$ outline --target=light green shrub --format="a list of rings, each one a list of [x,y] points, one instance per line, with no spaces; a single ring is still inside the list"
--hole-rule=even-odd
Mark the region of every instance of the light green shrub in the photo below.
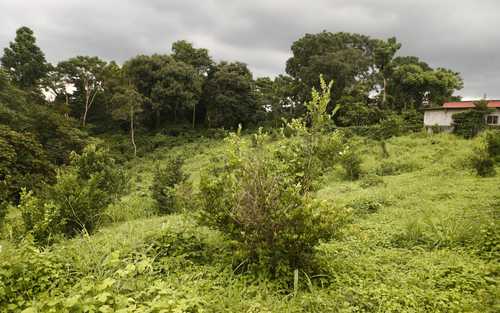
[[[274,153],[261,150],[246,149],[238,135],[234,134],[227,139],[229,146],[227,154],[202,177],[200,188],[200,200],[203,222],[222,231],[239,244],[241,257],[250,267],[257,266],[261,271],[268,272],[275,276],[289,275],[293,269],[311,270],[313,247],[321,240],[330,238],[336,234],[348,220],[349,214],[347,210],[333,208],[326,203],[313,200],[308,195],[310,181],[302,179],[311,172],[309,167],[302,167],[304,160],[300,159],[307,156],[299,147],[295,138],[290,139],[294,144],[280,145],[278,158]],[[283,147],[300,153],[292,153]],[[317,168],[320,169],[322,165],[316,164]],[[314,162],[320,162],[310,158]]]
[[[499,157],[495,155],[497,151],[495,150],[499,148],[495,146],[496,142],[495,134],[491,131],[480,136],[474,150],[471,158],[472,164],[476,171],[479,176],[484,177],[491,177],[496,175],[495,164],[495,159]]]
[[[176,195],[177,191],[176,187],[186,183],[187,177],[182,170],[184,159],[178,156],[167,159],[164,166],[157,166],[151,189],[153,197],[157,203],[158,209],[161,214],[167,214],[172,213],[180,209],[176,204]]]
[[[376,173],[381,176],[386,176],[399,175],[405,173],[412,172],[418,169],[419,167],[417,164],[411,161],[407,161],[398,159],[392,160],[394,159],[384,159],[377,170]]]
[[[38,196],[30,192],[23,192],[19,206],[27,232],[31,232],[37,242],[50,243],[54,236],[61,235],[72,236],[82,231],[92,232],[97,225],[105,208],[111,203],[117,200],[118,196],[125,191],[125,177],[123,172],[116,167],[113,159],[109,158],[105,150],[98,149],[93,144],[84,149],[81,156],[73,152],[69,167],[58,173],[57,182],[52,186],[47,187],[45,191]]]

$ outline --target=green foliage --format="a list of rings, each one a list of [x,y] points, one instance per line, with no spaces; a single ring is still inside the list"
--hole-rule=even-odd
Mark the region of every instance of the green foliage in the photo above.
[[[225,166],[240,169],[240,164],[256,160],[260,173],[274,173],[274,167],[289,175],[273,157],[281,142],[305,135],[286,137],[280,135],[273,141],[266,139],[266,132],[235,137],[226,142],[195,138],[167,137],[167,145],[127,164],[132,187],[131,193],[109,207],[124,214],[92,234],[61,241],[43,250],[23,247],[4,240],[0,244],[0,311],[77,312],[87,311],[144,312],[320,312],[498,312],[498,211],[500,200],[495,192],[499,182],[499,176],[483,179],[471,174],[465,163],[473,148],[470,141],[447,134],[432,135],[414,134],[385,140],[389,154],[382,155],[378,141],[365,140],[359,148],[365,173],[358,182],[345,181],[341,171],[327,169],[316,192],[306,194],[311,202],[334,201],[334,208],[327,204],[327,216],[347,215],[333,240],[321,240],[307,259],[311,270],[278,269],[281,279],[270,279],[264,261],[244,262],[248,254],[241,243],[229,235],[197,224],[190,212],[155,217],[149,190],[156,164],[176,154],[187,156],[183,167],[197,192],[199,172],[209,164],[225,173]],[[379,177],[374,174],[384,160],[388,162],[414,164],[414,170],[401,175]],[[245,178],[245,186],[255,186],[255,180],[265,175]],[[16,209],[10,208],[6,227],[16,218]],[[214,156],[240,161],[215,164]],[[251,188],[236,187],[242,195],[255,194]],[[365,189],[361,184],[372,179],[377,181]],[[239,153],[233,149],[233,142],[238,142]],[[272,169],[263,170],[272,159]],[[143,211],[144,215],[132,213],[131,210]],[[239,187],[236,177],[230,179]],[[275,195],[275,188],[266,194]]]
[[[487,149],[489,155],[495,162],[500,163],[500,130],[490,130],[486,132],[483,134],[485,142]]]
[[[21,88],[26,89],[32,89],[34,91],[41,78],[45,75],[48,69],[44,54],[36,44],[36,39],[31,29],[27,27],[21,27],[16,32],[16,36],[14,41],[9,43],[9,47],[4,49],[4,54],[1,59],[2,66],[10,75],[13,79],[14,83]]]
[[[351,180],[358,180],[362,173],[361,165],[363,163],[355,146],[346,146],[341,153],[340,159],[340,163],[344,169],[346,177]]]
[[[376,171],[377,175],[383,176],[398,175],[405,173],[411,172],[419,168],[418,164],[411,162],[399,159],[395,160],[383,160],[380,165],[380,166]]]
[[[370,64],[372,57],[370,53],[373,49],[374,45],[374,41],[367,36],[358,34],[342,33],[332,33],[324,31],[317,34],[307,34],[293,43],[291,48],[293,55],[287,62],[285,71],[299,83],[301,88],[298,89],[301,101],[307,101],[310,97],[309,91],[314,87],[318,87],[317,77],[322,73],[327,81],[335,81],[336,87],[332,97],[332,102],[329,106],[328,111],[331,112],[335,103],[339,100],[346,90],[352,88],[356,81],[356,77],[363,77],[368,74]]]
[[[352,208],[354,212],[354,213],[361,214],[368,214],[375,213],[383,208],[387,201],[384,199],[379,198],[375,197],[369,197],[367,198],[360,198],[356,199],[350,203],[349,202],[348,207]]]
[[[474,150],[471,159],[472,164],[476,171],[479,176],[486,177],[496,176],[495,161],[498,157],[497,152],[498,146],[496,146],[499,140],[494,136],[500,137],[492,131],[481,135],[477,142]]]
[[[222,62],[213,67],[208,74],[206,83],[203,88],[202,103],[206,111],[206,120],[209,127],[222,127],[232,129],[236,128],[239,123],[246,126],[253,125],[263,117],[264,112],[264,108],[260,107],[255,92],[255,88],[251,73],[245,64],[237,62],[233,63]]]
[[[345,148],[343,135],[339,132],[323,134],[306,133],[278,143],[278,147],[274,153],[277,159],[281,161],[287,169],[288,172],[292,174],[293,182],[299,186],[305,192],[313,190],[317,188],[318,179],[324,174],[326,170],[334,166],[341,158]]]
[[[475,102],[475,108],[464,112],[453,114],[453,128],[454,133],[465,138],[469,139],[474,137],[486,128],[486,124],[485,117],[488,114],[489,110],[486,106],[487,102],[483,101]]]
[[[194,48],[192,44],[184,40],[173,42],[172,47],[172,56],[175,60],[183,62],[192,66],[201,74],[207,73],[209,69],[213,62],[208,53],[208,49],[198,48]]]
[[[320,91],[316,90],[313,86],[311,93],[311,100],[306,103],[305,105],[308,112],[308,117],[310,120],[312,131],[324,131],[331,117],[327,112],[328,106],[331,100],[331,89],[333,85],[333,81],[331,81],[327,84],[322,75],[320,75]],[[340,106],[337,106],[331,114],[334,115]]]
[[[7,126],[0,125],[0,182],[5,192],[0,201],[14,201],[18,199],[19,190],[24,187],[31,189],[38,188],[44,183],[54,182],[55,174],[53,165],[50,163],[44,150],[33,135],[27,132],[18,132]]]
[[[383,119],[381,121],[378,126],[378,129],[376,129],[376,135],[375,135],[377,139],[386,139],[390,138],[394,136],[399,136],[403,134],[404,130],[404,120],[400,116],[393,114],[389,114]]]
[[[125,178],[123,173],[115,167],[114,160],[109,158],[105,150],[97,149],[95,145],[87,146],[81,155],[74,153],[71,159],[70,166],[65,170],[58,173],[57,180],[53,186],[49,186],[39,197],[30,192],[24,192],[21,197],[19,208],[22,214],[26,231],[31,232],[38,243],[52,243],[53,237],[63,235],[72,236],[82,231],[91,233],[98,224],[104,209],[122,193],[125,186]]]
[[[46,252],[35,247],[28,241],[24,241],[16,250],[15,254],[8,255],[0,258],[0,306],[3,312],[25,312],[24,309],[31,306],[33,299],[43,294],[47,297],[50,297],[50,291],[62,288],[68,283],[75,279],[70,270],[60,256]]]
[[[166,214],[173,213],[182,209],[179,204],[177,195],[178,191],[183,191],[187,192],[187,190],[179,190],[181,187],[185,188],[184,184],[187,178],[182,169],[184,158],[178,156],[172,157],[166,160],[164,166],[158,165],[154,174],[153,182],[151,188],[153,199],[156,201],[158,209],[161,214]]]
[[[314,201],[304,194],[304,188],[297,181],[297,173],[283,161],[262,151],[245,151],[237,135],[228,138],[231,147],[221,166],[216,166],[202,178],[200,185],[200,200],[203,212],[203,218],[208,224],[221,230],[239,243],[244,262],[277,276],[289,275],[292,269],[298,268],[309,270],[312,265],[310,261],[314,246],[321,240],[331,238],[346,222],[349,213],[339,210],[335,210],[325,203]]]
[[[382,185],[384,185],[384,181],[382,177],[377,175],[371,174],[366,174],[368,175],[363,175],[360,181],[360,186],[363,188],[368,188],[377,186]]]

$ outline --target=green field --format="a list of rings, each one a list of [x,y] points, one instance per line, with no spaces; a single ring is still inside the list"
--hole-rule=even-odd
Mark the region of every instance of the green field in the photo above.
[[[334,207],[350,208],[352,218],[340,237],[317,245],[315,255],[321,270],[314,274],[300,272],[294,288],[279,280],[254,273],[240,273],[235,270],[234,244],[221,233],[198,224],[194,212],[188,210],[168,216],[158,216],[149,190],[155,165],[174,153],[186,156],[184,168],[196,191],[202,170],[225,149],[225,143],[215,139],[202,139],[168,148],[160,148],[140,158],[126,163],[131,185],[130,192],[108,208],[96,233],[57,242],[49,248],[40,250],[27,243],[15,247],[4,240],[0,254],[0,277],[10,277],[12,284],[0,283],[0,298],[9,291],[4,288],[17,288],[16,297],[0,309],[4,312],[14,312],[26,308],[25,312],[348,312],[499,312],[500,243],[500,175],[484,178],[478,177],[469,162],[474,142],[446,134],[434,135],[420,133],[387,140],[388,155],[384,155],[379,142],[360,138],[363,175],[358,181],[345,180],[341,167],[331,169],[323,178],[315,197],[331,201]],[[19,214],[12,210],[4,235],[8,236]]]

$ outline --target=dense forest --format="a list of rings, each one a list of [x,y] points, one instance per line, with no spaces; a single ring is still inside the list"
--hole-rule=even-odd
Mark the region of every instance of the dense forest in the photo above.
[[[483,119],[489,109],[480,100],[472,111],[456,116],[456,134],[432,134],[423,130],[423,109],[457,99],[464,82],[458,73],[446,68],[434,68],[416,56],[400,56],[401,43],[395,38],[379,39],[360,34],[323,32],[305,35],[292,43],[285,74],[256,78],[244,62],[215,61],[207,50],[184,40],[175,41],[166,53],[134,56],[121,64],[95,56],[75,56],[54,64],[48,63],[30,27],[20,27],[1,58],[0,85],[0,312],[497,312],[499,307],[500,195],[498,171],[500,163],[500,131],[487,128]]]

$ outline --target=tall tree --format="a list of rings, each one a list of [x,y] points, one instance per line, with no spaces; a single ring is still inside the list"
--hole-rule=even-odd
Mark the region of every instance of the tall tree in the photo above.
[[[365,79],[373,72],[372,68],[373,50],[375,46],[375,41],[367,36],[357,34],[343,33],[332,33],[324,31],[317,34],[308,34],[293,43],[291,48],[293,55],[287,62],[286,67],[286,72],[302,85],[300,97],[302,101],[308,100],[310,96],[309,91],[313,87],[319,88],[318,78],[320,74],[324,75],[325,80],[329,81],[334,80],[336,86],[329,107],[330,113],[333,109],[333,104],[337,102],[343,94],[360,80]]]
[[[393,60],[396,53],[401,48],[401,44],[397,42],[396,38],[392,37],[386,41],[378,40],[376,46],[374,50],[374,61],[382,77],[383,82],[382,91],[383,89],[382,106],[384,107],[386,103],[387,99],[387,83],[393,69]]]
[[[144,98],[145,103],[144,108],[146,117],[150,123],[148,123],[150,128],[158,128],[160,121],[160,105],[153,102],[153,89],[159,78],[159,72],[162,67],[171,60],[171,56],[155,54],[151,56],[143,55],[139,55],[131,59],[124,63],[123,68],[126,76]]]
[[[439,68],[434,70],[426,63],[420,60],[416,57],[398,57],[393,60],[393,69],[390,78],[390,84],[388,87],[388,92],[391,96],[392,108],[400,111],[411,108],[420,109],[424,104],[435,105],[440,105],[451,98],[454,92],[463,88],[463,82],[459,74],[447,69]]]
[[[134,156],[138,155],[137,154],[137,148],[135,140],[135,128],[137,121],[137,117],[143,110],[144,97],[131,85],[120,88],[115,94],[112,99],[113,107],[112,115],[115,120],[129,121],[129,126],[131,142],[134,150]]]
[[[246,124],[250,124],[254,123],[260,119],[264,113],[263,109],[259,104],[256,97],[254,81],[251,73],[245,64],[237,62],[233,63],[221,62],[210,71],[205,85],[202,99],[207,110],[207,121],[209,127],[222,127],[235,128],[239,123]]]
[[[213,61],[209,55],[207,49],[199,48],[194,48],[192,44],[184,40],[173,42],[172,49],[172,57],[176,60],[193,66],[201,77],[204,83],[209,70],[213,65]],[[199,103],[199,101],[192,103],[192,127],[195,128],[196,116],[196,109]]]
[[[68,84],[72,84],[76,89],[77,94],[82,96],[83,108],[83,112],[81,116],[82,126],[86,127],[87,118],[89,111],[92,107],[97,94],[103,90],[103,71],[106,63],[97,57],[77,56],[66,61],[60,62],[57,66],[65,73],[67,82]]]
[[[4,49],[4,54],[1,59],[1,64],[10,75],[17,86],[26,90],[32,90],[37,87],[39,80],[47,73],[48,69],[44,54],[36,44],[36,39],[32,30],[27,27],[21,27],[16,32],[16,36],[13,42],[10,42],[9,47]]]
[[[192,44],[184,40],[180,40],[173,43],[172,48],[172,56],[175,60],[183,62],[192,66],[201,74],[205,75],[213,64],[212,60],[208,53],[208,49],[198,48],[194,48]]]
[[[159,112],[172,113],[174,123],[178,123],[178,116],[182,113],[188,111],[192,112],[192,120],[194,124],[195,112],[195,106],[198,102],[200,98],[202,90],[202,78],[193,66],[171,58],[169,61],[164,63],[157,74],[157,79],[152,91],[151,97],[154,103],[159,105]]]

